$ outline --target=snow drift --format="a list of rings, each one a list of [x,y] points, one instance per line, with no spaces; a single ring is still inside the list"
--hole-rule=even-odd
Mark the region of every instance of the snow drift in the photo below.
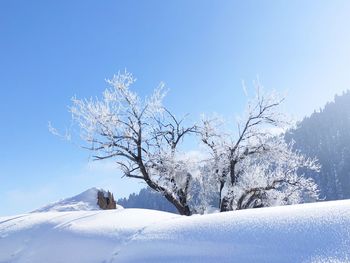
[[[246,210],[199,216],[186,217],[164,212],[140,209],[132,209],[60,212],[49,212],[33,213],[0,218],[0,262],[21,262],[25,263],[44,262],[233,262],[292,262],[350,262],[350,200]]]

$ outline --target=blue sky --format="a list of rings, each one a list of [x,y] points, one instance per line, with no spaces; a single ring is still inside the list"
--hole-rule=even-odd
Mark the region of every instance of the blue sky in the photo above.
[[[257,75],[267,90],[274,89],[288,94],[285,109],[289,114],[299,119],[321,107],[336,94],[350,88],[350,1],[137,1],[28,1],[6,0],[0,2],[0,116],[1,120],[0,137],[2,148],[0,152],[0,216],[25,212],[52,201],[73,195],[93,186],[108,188],[114,192],[116,197],[123,197],[141,187],[140,183],[120,179],[120,174],[111,162],[89,162],[89,153],[80,148],[78,143],[67,143],[50,134],[46,128],[49,120],[58,128],[63,130],[70,125],[70,115],[67,110],[71,96],[85,97],[98,96],[106,87],[105,79],[126,68],[138,78],[134,89],[142,95],[148,94],[163,80],[170,90],[165,102],[168,107],[178,114],[190,113],[194,120],[202,113],[218,112],[227,116],[236,116],[244,109],[245,98],[241,86],[243,79],[249,88]]]

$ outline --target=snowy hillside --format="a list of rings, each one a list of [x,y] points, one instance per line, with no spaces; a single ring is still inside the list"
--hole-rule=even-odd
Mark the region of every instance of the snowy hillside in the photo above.
[[[142,209],[122,209],[112,210],[32,213],[9,217],[0,217],[0,262],[34,263],[39,262],[185,262],[266,262],[273,263],[292,262],[350,262],[350,200],[247,210],[200,216],[185,217],[169,213]]]
[[[97,195],[98,191],[103,191],[101,192],[105,193],[107,192],[102,189],[92,188],[85,191],[78,195],[49,204],[45,206],[34,211],[32,212],[47,212],[51,211],[52,212],[57,211],[55,212],[70,211],[83,211],[100,210],[99,206],[97,204]],[[117,208],[122,208],[121,206],[117,206]]]

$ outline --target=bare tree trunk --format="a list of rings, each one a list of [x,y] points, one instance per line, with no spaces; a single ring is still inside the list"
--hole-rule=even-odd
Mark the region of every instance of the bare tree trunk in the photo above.
[[[220,212],[224,212],[232,210],[231,208],[230,210],[229,203],[230,203],[228,198],[226,197],[224,197],[221,202],[220,207]]]
[[[180,215],[184,215],[189,216],[192,214],[190,209],[187,203],[187,192],[185,194],[182,190],[178,191],[179,199],[179,200],[176,199],[173,194],[151,180],[147,171],[142,161],[138,162],[140,169],[140,170],[144,178],[144,180],[150,188],[160,193],[171,203],[175,206],[178,211]],[[190,184],[188,180],[187,185]],[[187,191],[187,186],[186,188],[185,192],[186,191]]]

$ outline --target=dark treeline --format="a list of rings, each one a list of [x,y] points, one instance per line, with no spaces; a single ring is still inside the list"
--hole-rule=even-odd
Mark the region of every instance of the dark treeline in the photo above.
[[[339,96],[335,96],[334,101],[326,104],[324,108],[301,121],[295,129],[286,134],[286,140],[295,140],[295,148],[299,150],[306,155],[310,157],[317,157],[322,167],[320,173],[306,172],[307,175],[315,179],[321,191],[321,198],[328,200],[346,199],[350,197],[350,90]]]
[[[140,190],[141,191],[137,194],[133,193],[134,194],[130,194],[128,198],[122,198],[118,200],[117,199],[117,203],[125,208],[140,208],[157,210],[175,213],[177,213],[177,211],[175,207],[163,197],[160,193],[156,192],[149,188],[145,188]]]

